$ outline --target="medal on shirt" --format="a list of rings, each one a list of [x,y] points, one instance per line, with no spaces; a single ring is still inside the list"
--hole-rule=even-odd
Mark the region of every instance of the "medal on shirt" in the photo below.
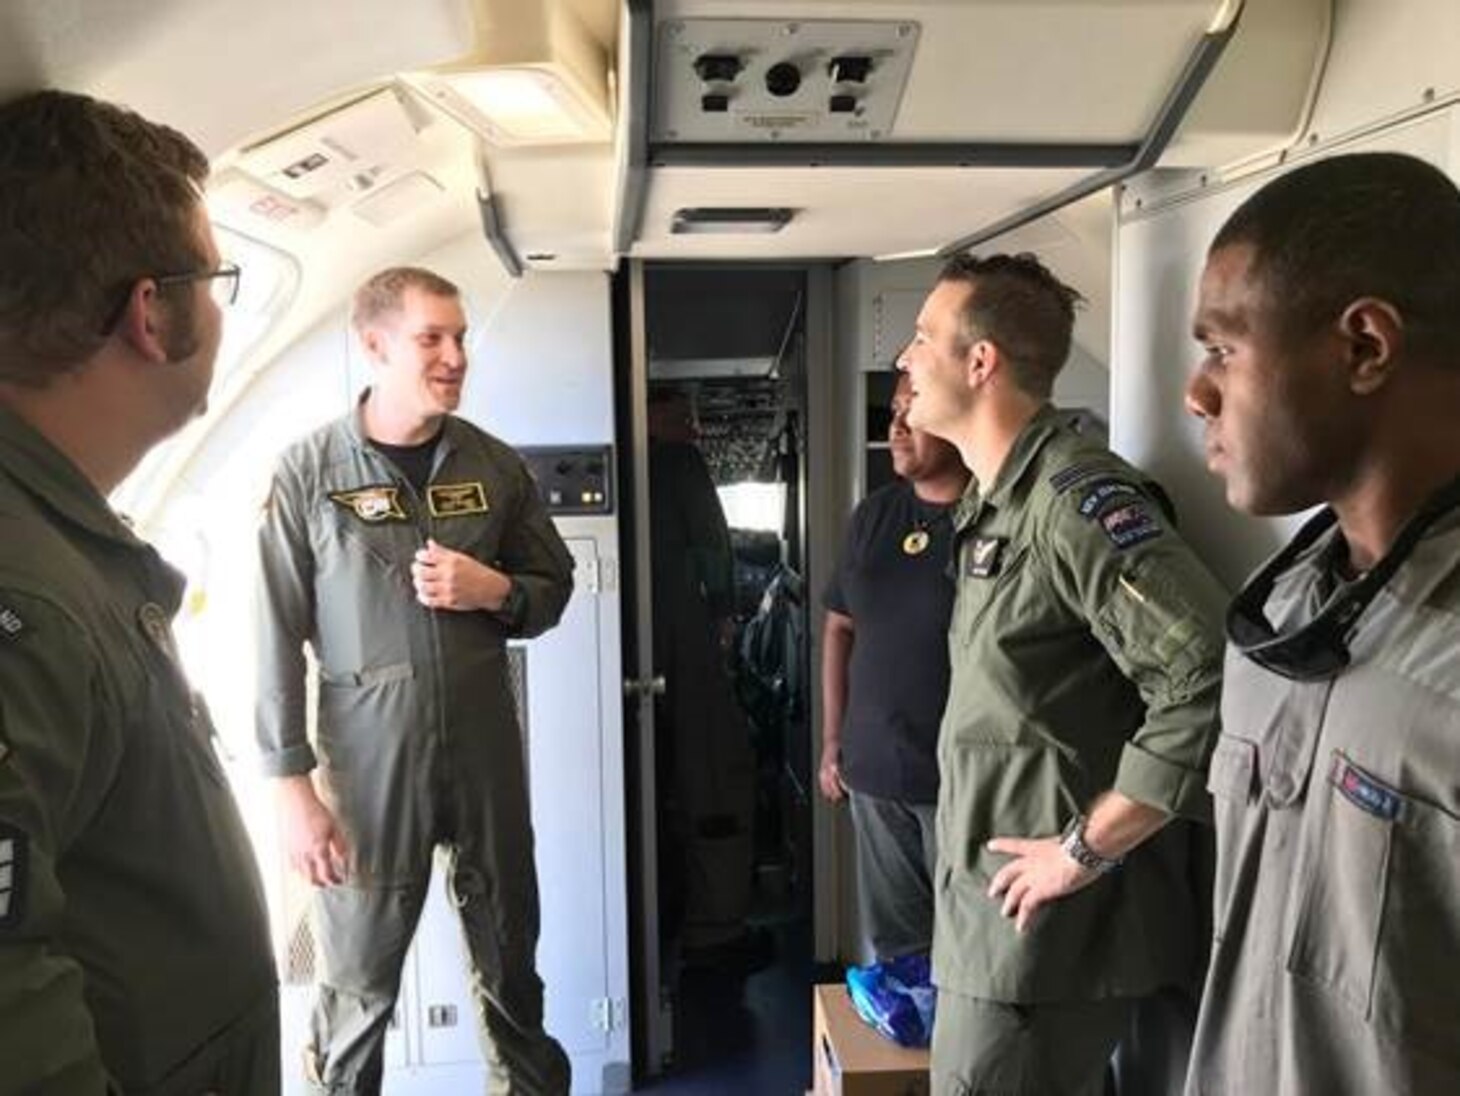
[[[926,550],[930,542],[930,537],[926,529],[919,526],[905,536],[902,542],[902,549],[905,555],[912,557],[918,556]]]

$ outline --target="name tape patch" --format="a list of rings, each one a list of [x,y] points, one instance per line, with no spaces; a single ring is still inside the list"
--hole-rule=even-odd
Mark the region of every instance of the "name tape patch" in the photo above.
[[[1401,795],[1354,765],[1340,754],[1336,759],[1336,770],[1333,781],[1340,793],[1352,804],[1365,812],[1383,820],[1392,821],[1398,817],[1404,803]]]
[[[474,514],[486,514],[490,508],[486,497],[484,485],[480,482],[466,482],[468,483],[431,485],[427,490],[428,504],[432,515],[438,517],[451,517]]]

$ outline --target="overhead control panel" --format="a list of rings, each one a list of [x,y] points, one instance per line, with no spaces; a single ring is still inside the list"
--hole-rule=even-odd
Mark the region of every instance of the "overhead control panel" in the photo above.
[[[536,480],[540,494],[550,513],[556,515],[610,514],[614,512],[612,449],[606,446],[571,447],[553,446],[523,446],[518,449]]]
[[[890,137],[919,36],[919,25],[912,21],[675,19],[658,24],[652,140],[661,143],[789,142],[802,143],[879,141]]]

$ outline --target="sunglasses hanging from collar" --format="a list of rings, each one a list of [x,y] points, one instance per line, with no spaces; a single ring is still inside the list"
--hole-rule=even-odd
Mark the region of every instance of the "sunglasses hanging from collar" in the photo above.
[[[1237,595],[1228,610],[1226,621],[1227,638],[1243,655],[1272,672],[1295,681],[1317,681],[1334,677],[1352,662],[1347,639],[1368,605],[1399,569],[1431,526],[1460,504],[1460,477],[1433,495],[1406,525],[1384,557],[1363,576],[1334,593],[1311,620],[1291,631],[1278,633],[1263,611],[1277,579],[1338,520],[1335,513],[1328,507],[1307,522],[1293,539]]]

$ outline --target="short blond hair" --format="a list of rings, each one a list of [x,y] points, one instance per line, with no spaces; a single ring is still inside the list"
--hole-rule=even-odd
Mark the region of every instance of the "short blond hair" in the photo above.
[[[460,288],[449,280],[424,268],[408,266],[386,268],[367,279],[355,292],[352,303],[351,325],[358,334],[378,324],[384,318],[400,311],[405,293],[408,289],[414,288],[434,296],[452,298],[460,298]]]

